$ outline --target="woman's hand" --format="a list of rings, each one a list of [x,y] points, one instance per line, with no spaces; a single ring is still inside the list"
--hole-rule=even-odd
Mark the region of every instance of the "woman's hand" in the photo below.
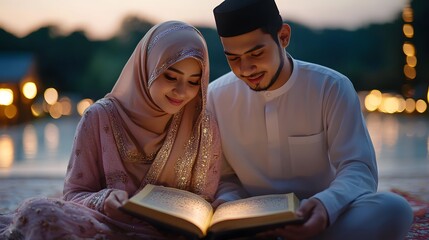
[[[108,196],[105,200],[103,209],[105,214],[109,217],[118,221],[126,222],[130,221],[134,218],[118,209],[120,208],[118,207],[122,206],[125,201],[128,200],[128,194],[126,191],[114,189]]]

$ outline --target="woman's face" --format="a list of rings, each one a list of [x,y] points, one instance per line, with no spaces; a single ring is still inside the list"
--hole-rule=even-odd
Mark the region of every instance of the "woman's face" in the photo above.
[[[175,114],[197,95],[200,89],[202,73],[201,67],[198,61],[192,58],[187,58],[176,63],[167,69],[157,78],[153,82],[149,89],[151,97],[157,106],[167,113],[171,114]]]

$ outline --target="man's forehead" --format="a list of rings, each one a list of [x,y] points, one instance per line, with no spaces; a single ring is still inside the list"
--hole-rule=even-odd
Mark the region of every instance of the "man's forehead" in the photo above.
[[[248,52],[257,50],[266,46],[272,43],[274,43],[270,35],[266,34],[259,30],[259,32],[254,31],[254,32],[249,33],[233,37],[220,37],[225,52],[230,54],[239,55],[244,54]]]

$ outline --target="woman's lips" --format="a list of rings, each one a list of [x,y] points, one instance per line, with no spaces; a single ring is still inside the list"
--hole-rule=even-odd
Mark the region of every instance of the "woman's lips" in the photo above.
[[[183,102],[183,100],[180,100],[176,99],[166,96],[166,97],[171,104],[176,106],[180,106]]]

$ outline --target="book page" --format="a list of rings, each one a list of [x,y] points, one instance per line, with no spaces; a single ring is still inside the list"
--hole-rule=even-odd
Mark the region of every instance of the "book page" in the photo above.
[[[212,208],[210,204],[202,198],[194,194],[189,192],[176,189],[172,189],[163,187],[154,187],[152,191],[141,200],[140,204],[148,206],[159,211],[174,215],[193,223],[201,229],[206,229],[210,221],[210,217],[212,214]]]
[[[262,216],[275,213],[289,211],[295,211],[291,208],[294,206],[289,206],[288,197],[284,194],[279,194],[277,195],[270,195],[253,197],[225,203],[219,206],[216,210],[213,216],[212,221],[212,225],[218,222],[226,220],[236,219],[240,219],[253,217]]]

